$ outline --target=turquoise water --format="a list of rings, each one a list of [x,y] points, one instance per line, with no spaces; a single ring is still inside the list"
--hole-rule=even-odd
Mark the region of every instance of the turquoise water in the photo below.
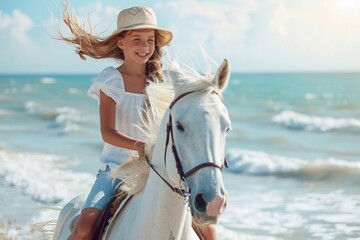
[[[242,148],[261,150],[271,153],[296,157],[309,158],[323,157],[327,156],[338,157],[348,156],[350,159],[357,160],[359,147],[357,143],[359,128],[347,123],[342,127],[337,128],[340,119],[359,119],[360,113],[360,74],[348,74],[267,74],[233,75],[230,85],[224,96],[234,124],[235,134],[230,135],[230,147],[238,147],[240,141]],[[326,123],[321,121],[328,117],[331,122],[328,127],[333,130],[320,131],[318,127],[311,131],[304,131],[304,125],[300,124],[296,128],[296,123],[302,119],[297,117],[284,120],[283,124],[289,123],[291,127],[284,128],[283,125],[276,125],[271,119],[278,114],[286,111],[291,111],[307,115],[309,117],[317,117],[321,119],[304,119],[309,129],[317,123],[326,128]]]
[[[358,182],[360,175],[360,73],[334,74],[232,74],[227,90],[223,94],[232,122],[232,131],[228,134],[227,153],[231,168],[223,174],[229,194],[229,205],[218,227],[220,239],[355,239],[360,237],[360,202]],[[23,220],[20,212],[29,212],[40,205],[62,204],[81,192],[86,192],[91,185],[97,169],[100,165],[98,158],[103,148],[99,130],[98,106],[96,101],[87,96],[86,92],[95,75],[41,75],[36,76],[0,76],[0,170],[1,188],[6,190],[0,192],[0,219],[11,219],[21,227],[7,227],[17,239],[29,239],[23,222],[36,222],[44,213],[34,214]],[[6,205],[14,206],[15,211],[10,214]]]

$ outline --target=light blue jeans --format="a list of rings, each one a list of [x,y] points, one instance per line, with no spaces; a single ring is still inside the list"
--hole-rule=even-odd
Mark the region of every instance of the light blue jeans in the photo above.
[[[105,170],[103,170],[99,169],[95,182],[90,191],[83,207],[83,209],[90,208],[95,208],[100,210],[100,211],[104,210],[107,205],[112,197],[114,197],[116,188],[121,181],[120,179],[115,179],[111,178],[109,174],[111,170],[111,168],[107,164]]]

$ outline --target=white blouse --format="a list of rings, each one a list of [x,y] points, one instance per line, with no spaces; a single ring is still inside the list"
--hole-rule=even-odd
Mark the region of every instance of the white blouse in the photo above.
[[[100,89],[108,96],[112,98],[116,103],[116,130],[117,130],[132,138],[139,139],[143,138],[140,129],[135,125],[141,125],[141,110],[144,108],[145,94],[126,92],[125,90],[123,78],[120,72],[115,68],[111,66],[106,68],[99,74],[90,87],[88,91],[88,95],[98,100],[99,102]],[[117,147],[107,143],[105,143],[103,149],[100,159],[100,161],[113,167],[123,163],[128,157],[132,150]]]

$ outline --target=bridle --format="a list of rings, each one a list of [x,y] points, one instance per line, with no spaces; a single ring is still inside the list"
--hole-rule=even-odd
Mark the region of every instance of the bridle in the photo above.
[[[172,150],[176,164],[177,171],[181,179],[185,184],[186,189],[178,187],[174,187],[163,177],[161,175],[154,167],[146,157],[146,159],[149,165],[154,171],[165,183],[172,191],[182,196],[183,197],[187,197],[191,196],[191,190],[186,180],[186,178],[192,175],[198,171],[203,168],[210,167],[214,167],[219,169],[222,171],[224,165],[227,169],[228,167],[227,161],[225,157],[222,167],[216,164],[217,163],[209,162],[203,163],[198,165],[194,167],[190,170],[188,172],[184,173],[182,165],[176,148],[174,139],[173,134],[172,120],[172,116],[170,111],[175,104],[177,102],[184,97],[196,91],[191,91],[183,94],[179,96],[173,100],[169,107],[169,119],[167,124],[166,135],[165,151],[164,156],[164,163],[166,166],[166,160],[167,150],[170,138],[172,142]],[[216,93],[222,98],[220,93],[214,90],[212,93]]]

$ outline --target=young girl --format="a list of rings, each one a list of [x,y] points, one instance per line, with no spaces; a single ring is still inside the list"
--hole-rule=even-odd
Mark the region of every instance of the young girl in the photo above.
[[[104,170],[99,170],[96,180],[87,198],[78,221],[71,234],[69,240],[91,239],[98,218],[113,195],[118,181],[113,182],[108,176],[109,171],[123,162],[127,159],[131,151],[137,151],[140,157],[144,156],[145,144],[141,139],[140,131],[134,126],[141,123],[141,116],[138,109],[143,108],[146,100],[144,93],[147,81],[162,81],[162,65],[161,58],[163,53],[161,48],[170,43],[173,36],[169,30],[158,27],[155,14],[151,8],[145,7],[133,7],[120,11],[117,20],[117,30],[110,36],[104,39],[93,35],[85,31],[77,22],[75,16],[71,15],[66,7],[64,14],[64,20],[72,34],[72,38],[64,37],[60,32],[60,39],[75,45],[77,54],[83,59],[87,56],[98,59],[105,58],[113,58],[123,61],[119,67],[107,67],[100,73],[88,91],[89,96],[99,98],[100,125],[102,137],[105,143],[100,160],[105,164]],[[214,227],[202,227],[196,231],[207,239],[216,239]]]

